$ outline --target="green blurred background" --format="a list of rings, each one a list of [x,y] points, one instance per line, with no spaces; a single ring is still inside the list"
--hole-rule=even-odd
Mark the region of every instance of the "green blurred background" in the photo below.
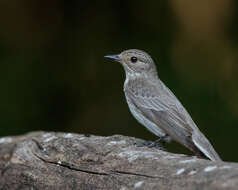
[[[119,53],[123,50],[133,48],[145,50],[151,55],[157,64],[159,75],[164,82],[179,98],[201,130],[209,139],[223,159],[229,161],[238,161],[237,141],[238,137],[238,53],[238,23],[238,2],[234,0],[208,0],[195,1],[185,0],[129,1],[125,0],[117,1],[102,0],[98,1],[60,0],[0,0],[0,7],[0,106],[0,136],[15,135],[37,130],[79,132],[105,136],[115,134],[121,134],[145,139],[156,140],[155,136],[139,125],[129,112],[122,89],[125,77],[123,69],[120,65],[104,59],[103,55]],[[175,143],[165,146],[169,151],[187,153],[186,149]]]

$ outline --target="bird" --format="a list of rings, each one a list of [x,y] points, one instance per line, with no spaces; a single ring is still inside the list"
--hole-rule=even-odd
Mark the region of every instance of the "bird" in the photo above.
[[[163,140],[166,142],[170,142],[172,140],[183,145],[200,158],[206,158],[212,161],[221,161],[221,159],[209,141],[199,129],[187,111],[172,92],[160,79],[158,75],[156,66],[150,55],[144,51],[136,49],[130,49],[121,52],[120,54],[116,54],[104,56],[105,58],[109,58],[121,64],[125,70],[126,76],[124,84],[124,91],[127,103],[132,114],[136,120],[154,134],[159,137],[158,141]]]

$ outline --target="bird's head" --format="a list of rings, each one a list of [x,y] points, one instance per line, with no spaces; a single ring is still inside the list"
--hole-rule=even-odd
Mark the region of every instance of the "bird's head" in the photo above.
[[[145,52],[141,50],[133,49],[129,49],[131,50],[126,50],[117,55],[109,55],[104,57],[109,58],[121,63],[123,66],[127,75],[141,75],[139,74],[148,75],[157,75],[156,68],[154,63],[151,57]]]

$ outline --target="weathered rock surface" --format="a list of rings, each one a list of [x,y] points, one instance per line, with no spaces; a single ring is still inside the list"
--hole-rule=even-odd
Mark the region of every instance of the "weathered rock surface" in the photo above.
[[[93,136],[87,137],[83,135],[67,133],[41,132],[34,132],[21,136],[0,138],[0,190],[85,190],[103,189],[114,190],[141,189],[148,190],[152,189],[161,190],[174,189],[193,190],[214,189],[218,190],[225,189],[238,189],[238,164],[234,163],[218,162],[214,162],[184,155],[173,154],[153,148],[141,147],[136,147],[135,143],[143,140],[118,135],[106,137]]]

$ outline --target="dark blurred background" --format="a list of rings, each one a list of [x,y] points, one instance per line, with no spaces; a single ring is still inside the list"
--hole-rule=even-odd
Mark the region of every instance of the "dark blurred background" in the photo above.
[[[37,130],[62,131],[81,133],[88,133],[102,136],[120,134],[146,139],[155,140],[155,136],[139,125],[129,112],[122,89],[125,77],[123,69],[119,64],[104,59],[103,55],[119,53],[123,50],[133,48],[145,50],[152,56],[157,65],[160,78],[179,98],[201,130],[209,139],[223,159],[229,161],[238,161],[237,141],[238,137],[238,56],[237,52],[238,48],[238,2],[234,0],[210,0],[193,1],[187,0],[129,1],[125,0],[117,1],[103,0],[99,1],[59,0],[0,0],[0,7],[0,132],[0,136],[15,135]],[[186,149],[175,143],[165,146],[169,151],[187,153]]]

